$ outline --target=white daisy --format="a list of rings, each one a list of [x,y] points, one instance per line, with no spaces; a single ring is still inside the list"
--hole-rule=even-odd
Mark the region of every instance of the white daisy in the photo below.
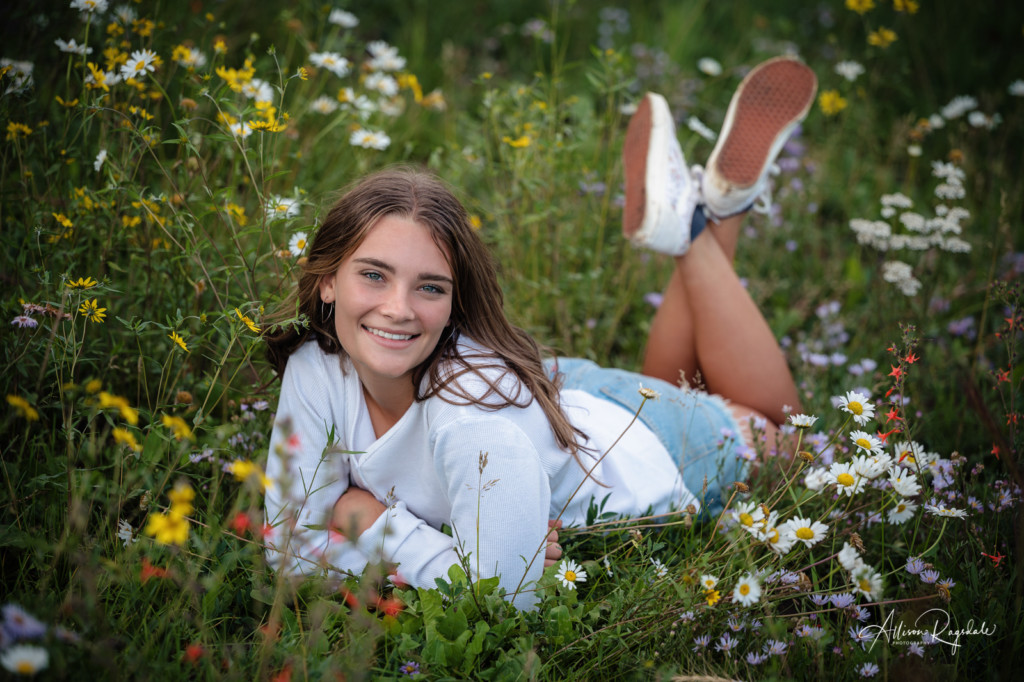
[[[123,4],[114,9],[114,14],[121,24],[127,26],[136,20],[137,15],[134,9],[129,5]]]
[[[803,429],[811,428],[817,420],[817,417],[804,414],[796,414],[788,416],[788,420],[791,425]]]
[[[975,109],[978,105],[977,99],[971,96],[962,95],[956,97],[947,104],[941,111],[942,116],[948,120],[959,117]]]
[[[237,122],[229,126],[230,130],[232,134],[243,139],[247,138],[252,132],[248,124],[244,122]]]
[[[134,531],[130,523],[123,519],[119,519],[118,526],[117,537],[123,541],[125,548],[130,544],[137,542],[138,538],[134,537]]]
[[[865,72],[864,66],[855,61],[846,60],[838,62],[834,68],[835,73],[852,82]]]
[[[828,471],[823,467],[812,467],[808,469],[804,479],[804,485],[810,490],[815,491],[819,491],[826,485],[828,477]]]
[[[926,504],[925,509],[930,513],[937,516],[962,519],[967,517],[966,511],[957,508],[947,507],[931,504]]]
[[[316,66],[323,68],[331,72],[340,77],[345,77],[350,72],[350,62],[340,54],[332,52],[319,52],[310,54],[310,62]]]
[[[837,560],[844,569],[850,572],[854,572],[863,565],[865,565],[856,548],[845,541],[843,547],[836,556]]]
[[[267,201],[266,210],[272,220],[290,218],[298,216],[300,209],[297,199],[273,196]]]
[[[763,534],[766,545],[779,556],[785,555],[792,549],[795,539],[789,535],[783,532],[785,530],[779,526],[773,525],[766,528]]]
[[[127,62],[121,68],[121,74],[124,79],[132,78],[145,73],[151,73],[155,71],[156,67],[154,62],[157,58],[157,54],[147,49],[133,51]]]
[[[755,502],[739,502],[731,513],[732,519],[746,531],[756,534],[764,528],[765,515],[763,508]]]
[[[883,453],[881,440],[864,431],[857,430],[850,433],[850,440],[862,451],[876,455],[880,455]]]
[[[201,51],[196,48],[188,48],[186,54],[177,60],[177,63],[182,66],[188,68],[201,68],[206,64],[207,60],[206,56]]]
[[[876,599],[880,597],[883,587],[883,583],[881,575],[870,566],[866,564],[864,564],[851,572],[851,579],[854,585],[853,590],[862,594],[869,599]]]
[[[824,538],[829,528],[823,523],[800,517],[794,517],[783,524],[780,531],[783,535],[791,538],[796,542],[802,542],[805,546],[810,547],[819,542]]]
[[[666,577],[668,573],[668,570],[664,563],[659,560],[655,558],[651,558],[651,564],[655,567],[655,571],[656,577],[660,579]]]
[[[911,473],[907,470],[899,467],[892,467],[889,471],[889,481],[896,493],[904,497],[913,497],[920,493],[921,488],[918,482],[915,474]]]
[[[712,575],[708,574],[701,575],[700,581],[702,589],[707,590],[711,590],[715,588],[718,583],[718,578]]]
[[[586,582],[587,575],[575,561],[571,560],[563,560],[559,566],[556,576],[562,583],[564,587],[574,591],[577,582]]]
[[[93,52],[93,49],[84,44],[80,45],[77,44],[75,39],[66,42],[61,39],[56,39],[55,43],[59,48],[61,52],[69,53],[84,56]]]
[[[274,98],[274,88],[267,82],[258,78],[253,78],[242,85],[242,92],[248,99],[252,99],[257,102],[272,102]]]
[[[397,56],[398,52],[398,48],[393,46],[382,40],[370,41],[366,46],[366,48],[373,58],[392,56]]]
[[[104,13],[108,8],[108,0],[73,0],[70,5],[70,9],[76,9],[83,13]]]
[[[761,586],[753,576],[747,574],[740,579],[734,588],[732,596],[734,603],[738,603],[744,606],[750,606],[759,601],[761,594]]]
[[[880,454],[866,454],[856,457],[851,463],[853,470],[868,480],[873,480],[879,477],[889,469],[893,462],[892,457],[887,453],[883,452]]]
[[[289,250],[293,256],[297,257],[302,254],[307,245],[307,232],[296,232],[291,238],[289,242]]]
[[[895,455],[896,463],[902,466],[915,469],[920,466],[927,466],[922,460],[925,453],[924,447],[915,441],[901,442],[894,443],[893,448]]]
[[[894,507],[888,510],[887,515],[889,522],[897,525],[902,524],[912,518],[918,507],[914,502],[902,498]]]
[[[102,167],[108,155],[107,149],[101,149],[98,153],[94,161],[94,170],[98,172]]]
[[[1013,96],[1024,97],[1024,80],[1018,79],[1009,85],[1008,90],[1009,94]]]
[[[109,88],[120,83],[122,79],[120,75],[112,71],[104,71],[100,70],[99,72],[103,78],[103,85],[105,85]],[[99,84],[91,71],[87,74],[84,82],[87,84]]]
[[[8,648],[0,654],[0,665],[10,672],[25,676],[34,675],[49,666],[49,656],[46,649],[38,646],[19,644]]]
[[[697,67],[701,72],[709,76],[714,77],[721,75],[723,69],[720,63],[714,59],[709,57],[705,57],[698,60]]]
[[[357,26],[359,22],[358,18],[353,14],[341,9],[335,8],[329,13],[328,22],[345,28],[353,28]]]
[[[374,57],[367,62],[367,66],[376,71],[399,71],[405,68],[406,63],[406,59],[398,55],[396,51],[383,54],[380,56]]]
[[[860,425],[864,425],[874,417],[874,406],[870,401],[870,396],[854,391],[848,391],[845,396],[838,397],[838,407],[843,410],[853,415],[854,421]]]
[[[852,496],[863,491],[867,480],[864,476],[856,472],[851,464],[835,462],[831,466],[827,475],[827,483],[836,485],[837,493]]]
[[[310,110],[325,115],[330,114],[337,110],[339,105],[336,100],[326,96],[320,96],[310,104]]]
[[[381,150],[386,149],[390,144],[391,140],[385,133],[378,131],[373,131],[360,128],[352,132],[350,139],[350,144],[360,147]]]
[[[375,91],[388,97],[392,97],[398,94],[399,89],[397,81],[391,76],[382,72],[373,72],[365,78],[364,85],[367,90]]]

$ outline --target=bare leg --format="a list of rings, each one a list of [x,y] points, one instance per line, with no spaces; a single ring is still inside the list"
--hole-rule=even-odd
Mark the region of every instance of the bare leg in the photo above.
[[[662,303],[652,323],[643,369],[644,373],[676,383],[681,369],[689,378],[699,368],[708,391],[722,395],[738,406],[746,406],[780,425],[785,419],[783,404],[799,409],[798,394],[784,356],[762,314],[741,284],[717,238],[702,234],[692,243],[689,253],[678,257]],[[722,227],[738,227],[739,218],[734,225],[719,225],[704,232],[711,232]]]

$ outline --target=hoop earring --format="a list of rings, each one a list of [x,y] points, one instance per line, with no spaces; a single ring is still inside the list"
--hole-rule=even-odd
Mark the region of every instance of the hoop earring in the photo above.
[[[321,307],[322,319],[326,320],[327,319],[334,314],[334,304],[332,301],[330,304],[330,312],[327,312],[327,304],[322,299],[321,303]]]

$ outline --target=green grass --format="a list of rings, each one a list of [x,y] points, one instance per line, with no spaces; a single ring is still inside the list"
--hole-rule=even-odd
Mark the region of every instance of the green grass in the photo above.
[[[875,662],[889,679],[1010,679],[1021,652],[1020,486],[1022,203],[1024,100],[1007,89],[1024,74],[1023,11],[923,4],[917,14],[898,14],[887,1],[861,16],[835,2],[630,3],[627,28],[598,49],[600,7],[587,3],[369,3],[351,33],[332,27],[321,4],[165,3],[130,5],[154,26],[82,22],[67,2],[23,3],[10,10],[0,57],[33,63],[33,88],[14,88],[11,71],[0,82],[0,199],[2,300],[9,320],[28,312],[38,326],[0,325],[4,393],[0,557],[4,604],[20,604],[48,627],[46,636],[27,639],[50,655],[41,677],[254,679],[405,678],[402,667],[415,662],[422,679],[667,679],[678,674],[749,679],[859,678],[862,665]],[[874,523],[866,516],[893,503],[878,489],[839,503],[804,487],[804,460],[776,460],[732,502],[767,502],[784,520],[798,513],[830,524],[825,541],[777,559],[740,529],[682,515],[660,530],[641,520],[562,535],[567,557],[580,561],[589,577],[570,592],[547,571],[536,612],[513,612],[488,580],[471,586],[458,568],[435,590],[390,589],[376,567],[340,586],[324,579],[293,583],[269,571],[262,558],[260,486],[223,470],[227,461],[264,462],[277,390],[258,336],[241,318],[261,327],[295,282],[297,258],[285,252],[294,233],[311,233],[341,186],[371,170],[398,162],[427,166],[454,185],[498,258],[510,317],[559,352],[636,370],[653,309],[644,296],[660,290],[672,263],[635,250],[620,237],[622,109],[649,89],[665,93],[674,108],[688,160],[702,162],[713,145],[685,128],[690,115],[716,130],[743,69],[788,49],[796,50],[847,106],[833,116],[814,107],[775,185],[777,215],[752,217],[741,241],[736,266],[785,348],[809,412],[820,418],[799,448],[820,456],[825,445],[847,443],[850,426],[829,399],[861,386],[880,399],[890,389],[909,398],[901,433],[952,464],[947,488],[969,518],[944,520],[919,509],[905,525]],[[804,591],[766,581],[761,602],[743,609],[730,604],[733,585],[750,570],[787,571],[825,595],[849,591],[849,576],[832,558],[855,531],[864,542],[863,559],[885,578],[881,599],[862,598],[874,625],[942,608],[960,624],[985,621],[996,632],[926,647],[920,658],[902,644],[880,642],[869,651],[850,640],[851,612],[815,606]],[[883,252],[857,243],[850,220],[880,218],[881,196],[902,191],[927,218],[936,214],[932,162],[952,160],[963,173],[963,234],[972,251]],[[314,51],[337,50],[359,67],[371,39],[397,46],[425,96],[438,89],[446,106],[426,107],[407,78],[396,97],[396,114],[314,113],[311,101],[363,83],[318,68],[307,81],[295,75]],[[104,49],[153,49],[164,62],[140,83],[90,89],[84,62],[55,48],[54,39],[88,41],[90,61],[105,69]],[[249,122],[267,117],[215,72],[218,67],[241,69],[246,59],[273,90],[275,132],[254,132],[240,145],[218,113]],[[162,544],[142,531],[172,505],[167,494],[183,480],[195,491],[186,543]],[[929,131],[918,124],[962,94],[1000,122],[989,130],[957,117]],[[955,584],[947,598],[903,568],[908,557],[920,555]],[[883,279],[883,263],[898,258],[910,264],[922,288],[910,297]],[[389,135],[386,150],[357,148],[348,139],[357,124]],[[181,44],[201,50],[208,62],[192,71],[173,62],[173,48]],[[694,582],[704,573],[719,576],[722,600],[711,607]],[[730,656],[715,650],[732,617],[746,623]],[[754,666],[744,660],[772,639],[787,643],[787,652]],[[298,199],[298,215],[279,219],[264,209],[273,196]],[[861,62],[866,72],[851,84],[832,68],[841,59]],[[899,39],[884,50],[866,41],[879,26],[894,29]],[[700,57],[717,58],[724,73],[709,77],[696,69]],[[536,18],[552,31],[550,43],[523,31]],[[106,317],[92,321],[82,304],[94,300]],[[849,369],[865,358],[877,365],[856,377]],[[121,520],[138,540],[127,545],[117,535]],[[869,431],[891,429],[881,408]],[[810,353],[847,357],[823,367]],[[936,476],[922,474],[924,503]],[[164,417],[184,419],[177,436]]]

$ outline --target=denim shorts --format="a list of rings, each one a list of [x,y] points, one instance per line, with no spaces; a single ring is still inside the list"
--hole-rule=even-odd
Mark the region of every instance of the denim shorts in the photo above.
[[[722,397],[704,392],[681,388],[659,379],[620,369],[603,368],[590,360],[560,357],[545,361],[545,367],[553,378],[557,373],[563,376],[562,388],[579,390],[610,401],[633,413],[640,409],[639,420],[655,434],[677,464],[687,489],[703,502],[705,514],[713,516],[722,512],[733,482],[746,479],[748,463],[738,456],[747,449],[735,419]],[[660,398],[644,403],[638,389],[641,385],[657,392]]]

